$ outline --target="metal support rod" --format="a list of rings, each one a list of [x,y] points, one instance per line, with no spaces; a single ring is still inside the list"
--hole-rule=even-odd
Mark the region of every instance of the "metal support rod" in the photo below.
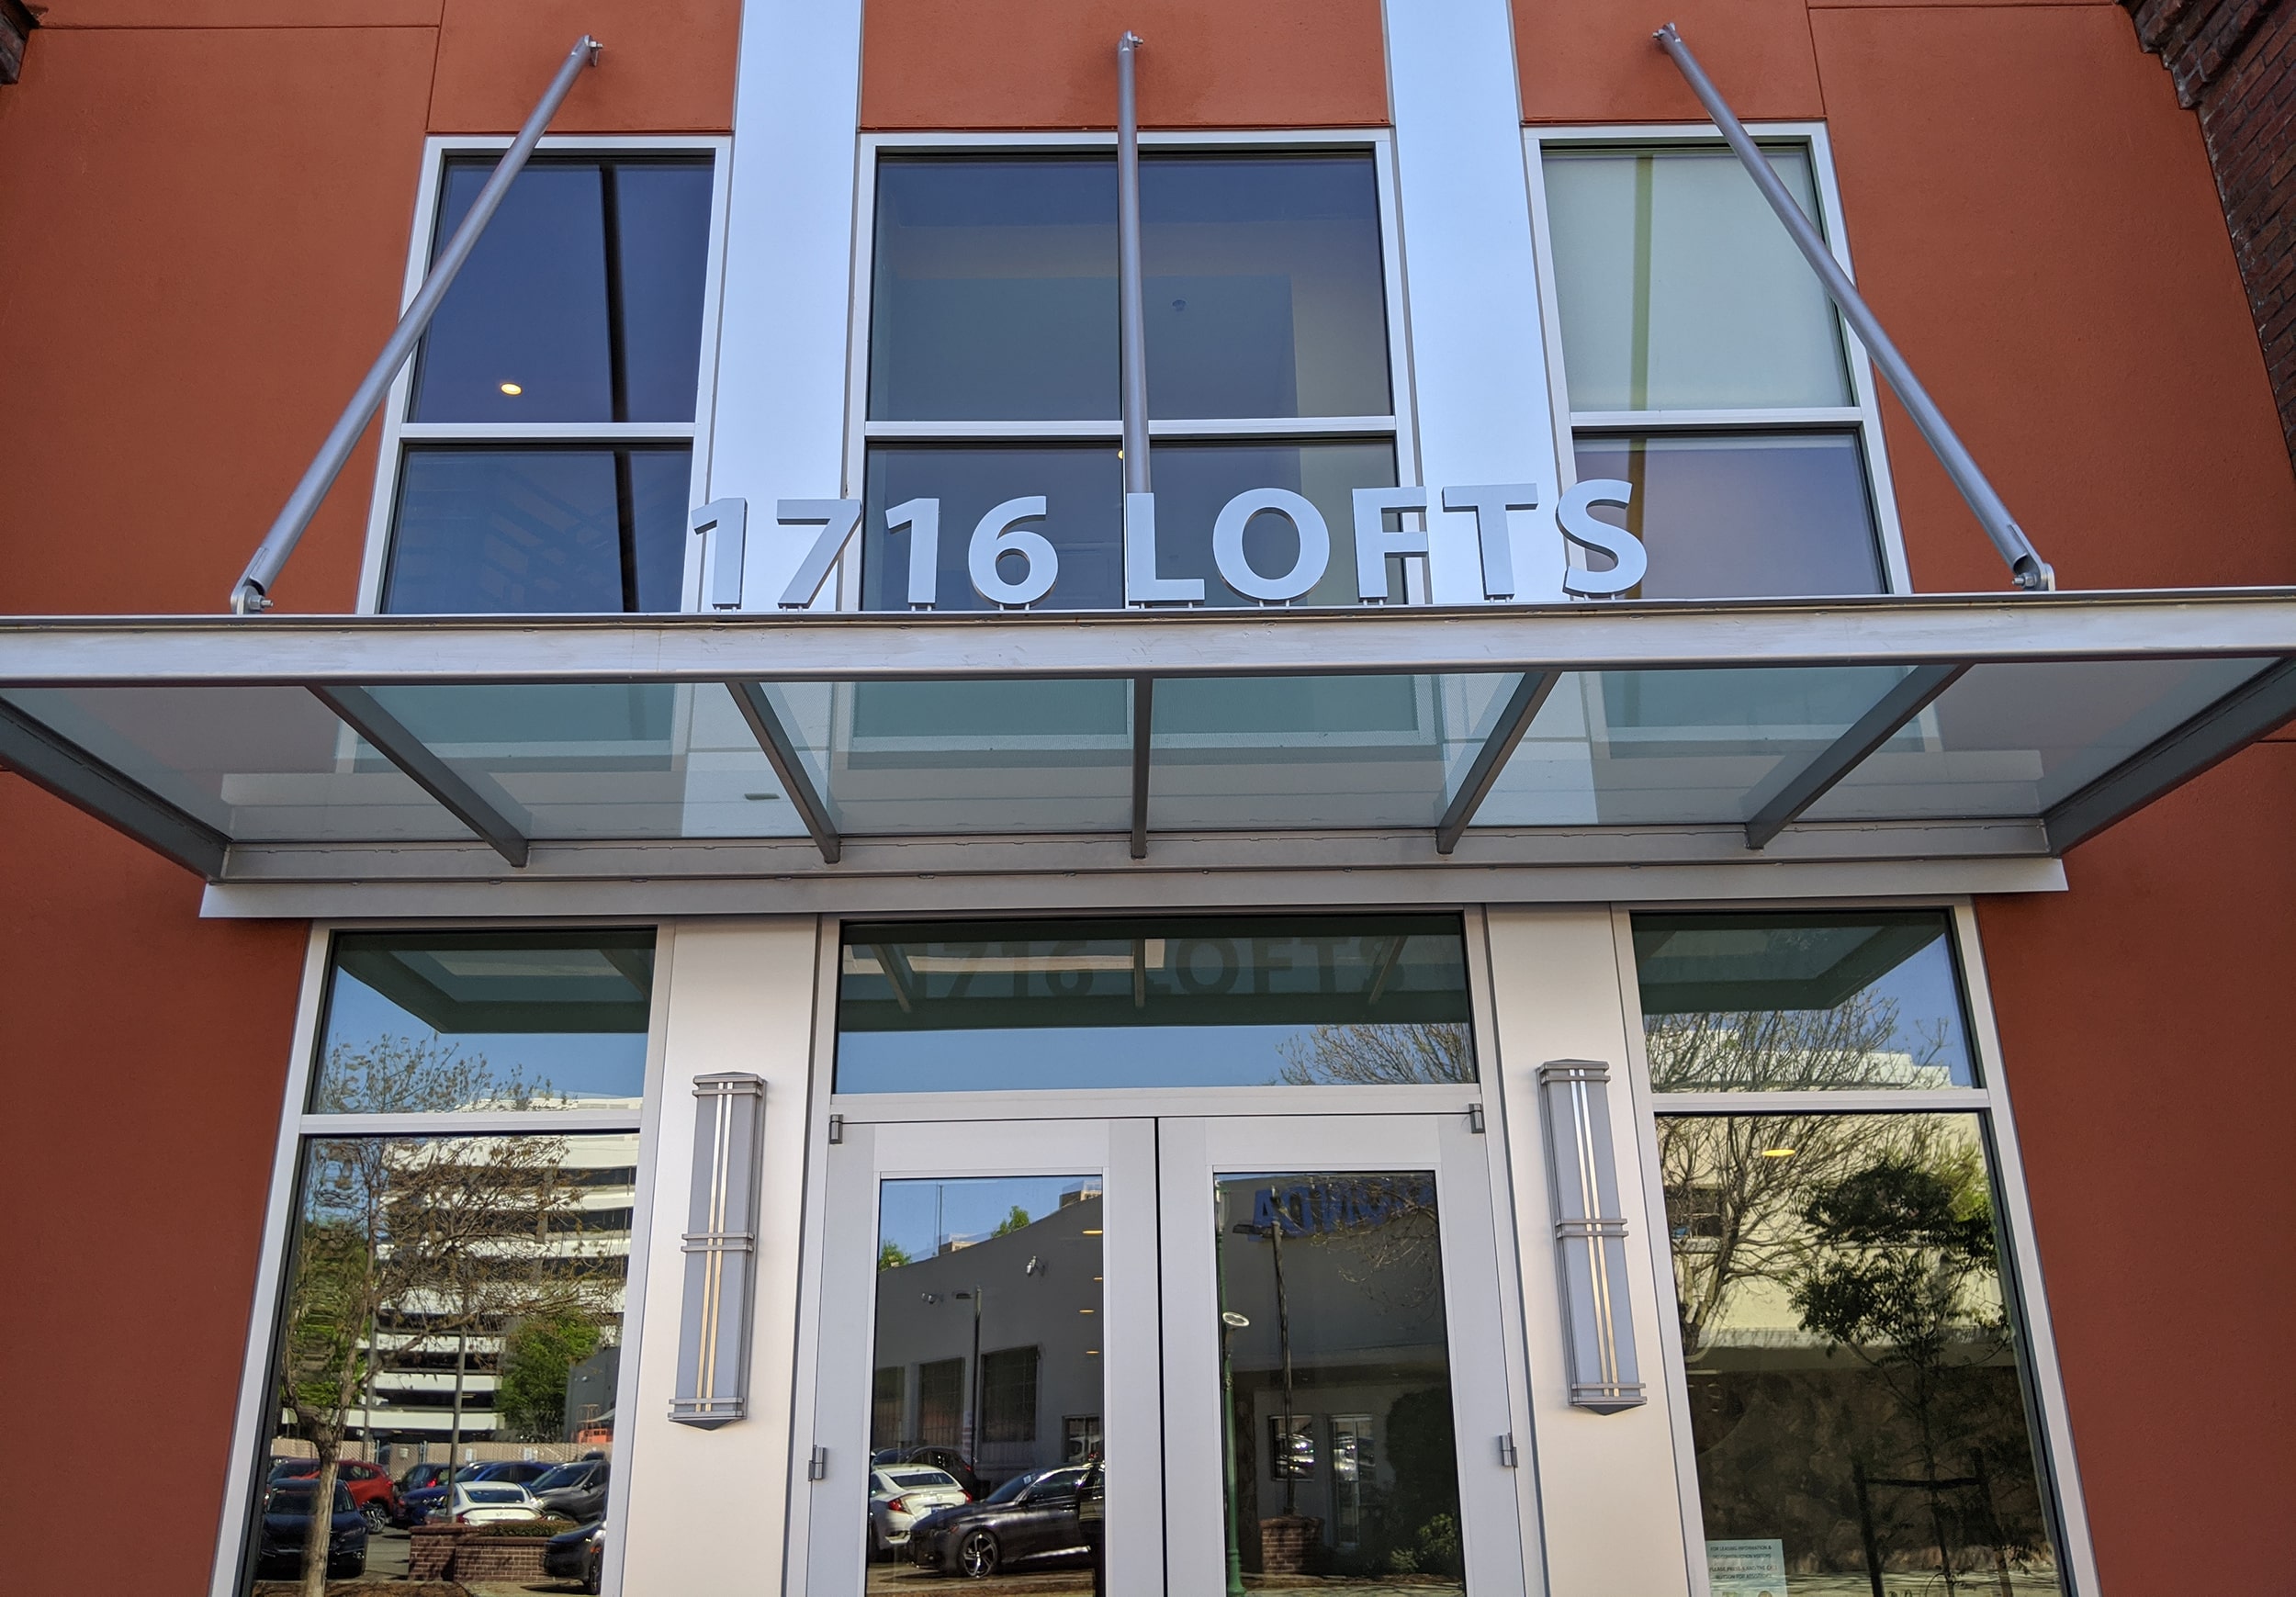
[[[1136,87],[1136,54],[1144,40],[1128,29],[1119,41],[1118,177],[1123,490],[1128,493],[1150,492],[1148,419]]]
[[[835,864],[841,860],[841,840],[825,803],[805,770],[797,749],[760,683],[743,680],[726,684],[739,710],[827,863]]]
[[[1777,791],[1762,801],[1746,826],[1748,848],[1760,850],[1971,669],[1965,664],[1932,664],[1914,667],[1840,737],[1796,771]]]
[[[1143,676],[1132,679],[1131,707],[1132,733],[1131,809],[1131,858],[1137,860],[1146,858],[1148,837],[1147,817],[1151,768],[1154,678]]]
[[[1523,676],[1482,747],[1479,751],[1437,826],[1436,848],[1439,854],[1449,855],[1498,779],[1500,773],[1561,678],[1559,671],[1530,671]]]
[[[1671,22],[1652,36],[1668,53],[1795,243],[1829,295],[1863,344],[2013,573],[2018,587],[2032,590],[2054,590],[2054,575],[1887,335],[1814,225],[1784,186]]]
[[[517,869],[528,863],[529,841],[518,819],[506,810],[507,795],[489,797],[456,770],[363,687],[313,685],[308,690],[345,724]]]
[[[578,40],[435,262],[382,350],[273,523],[233,590],[230,607],[234,613],[252,614],[272,607],[267,594],[402,366],[414,351],[453,283],[583,68],[594,64],[602,46],[587,33]]]

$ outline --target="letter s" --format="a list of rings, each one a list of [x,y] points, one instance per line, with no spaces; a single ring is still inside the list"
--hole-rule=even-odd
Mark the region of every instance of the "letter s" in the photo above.
[[[1615,562],[1613,568],[1599,571],[1567,567],[1562,579],[1566,592],[1586,597],[1621,594],[1638,585],[1647,574],[1648,559],[1645,545],[1631,533],[1592,516],[1589,506],[1595,503],[1629,505],[1634,485],[1619,479],[1591,479],[1580,482],[1563,494],[1556,514],[1562,537],[1580,547],[1610,557]]]

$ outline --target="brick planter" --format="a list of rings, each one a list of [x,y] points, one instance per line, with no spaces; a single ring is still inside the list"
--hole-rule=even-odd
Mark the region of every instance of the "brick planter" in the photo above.
[[[1260,1521],[1262,1571],[1272,1574],[1303,1574],[1320,1544],[1321,1519],[1300,1514],[1266,1518]]]
[[[411,1581],[439,1580],[538,1581],[546,1578],[544,1563],[546,1537],[490,1535],[485,1525],[422,1524],[412,1527],[408,1578]]]

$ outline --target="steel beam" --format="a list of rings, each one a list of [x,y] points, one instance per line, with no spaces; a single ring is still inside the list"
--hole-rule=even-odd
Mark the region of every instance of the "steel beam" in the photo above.
[[[2296,659],[2284,659],[2264,671],[2198,715],[2047,811],[2043,819],[2051,851],[2060,855],[2296,717]]]
[[[602,47],[587,33],[576,43],[437,258],[376,360],[273,523],[231,593],[231,609],[237,614],[258,613],[270,608],[269,591],[402,366],[415,350],[449,289],[581,71],[594,64]]]
[[[1137,51],[1144,40],[1128,29],[1118,41],[1118,165],[1120,384],[1123,490],[1128,494],[1151,492],[1150,457],[1136,88]]]
[[[1148,833],[1147,819],[1151,768],[1154,679],[1146,676],[1132,678],[1131,707],[1132,742],[1131,858],[1137,860],[1146,858]]]
[[[737,680],[726,684],[737,706],[827,864],[838,863],[843,844],[820,793],[816,789],[790,737],[760,683]]]
[[[1560,671],[1525,672],[1503,708],[1493,728],[1476,755],[1459,787],[1438,824],[1435,847],[1439,854],[1449,855],[1491,789],[1502,770],[1559,680]]]
[[[530,845],[523,827],[506,812],[507,798],[490,798],[449,765],[383,706],[367,689],[349,686],[313,687],[309,690],[342,720],[515,868],[527,864]]]
[[[1971,669],[1965,664],[1931,664],[1915,667],[1834,742],[1792,776],[1775,793],[1761,804],[1746,826],[1748,848],[1759,850],[1762,848]]]
[[[0,702],[0,762],[29,781],[139,842],[210,881],[220,880],[230,841],[227,835],[132,781],[17,708]]]

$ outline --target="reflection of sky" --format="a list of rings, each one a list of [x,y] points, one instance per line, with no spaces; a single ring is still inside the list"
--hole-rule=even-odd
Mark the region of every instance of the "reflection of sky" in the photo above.
[[[1216,1027],[1052,1028],[845,1032],[838,1038],[835,1087],[838,1092],[895,1092],[1030,1090],[1127,1087],[1206,1087],[1280,1085],[1287,1040],[1307,1040],[1312,1027],[1272,1025]]]
[[[1061,1194],[1083,1183],[1097,1188],[1101,1182],[1097,1174],[1087,1176],[1019,1176],[931,1180],[891,1180],[882,1183],[880,1242],[895,1242],[912,1261],[934,1255],[940,1237],[979,1238],[1004,1222],[1016,1204],[1036,1220],[1057,1209]]]
[[[530,1085],[546,1079],[558,1094],[576,1098],[636,1098],[642,1095],[647,1038],[644,1032],[581,1033],[443,1033],[347,973],[338,969],[334,976],[322,1062],[342,1047],[356,1052],[385,1037],[436,1041],[457,1049],[464,1059],[483,1059],[498,1081],[519,1070]]]
[[[1953,964],[1945,939],[1940,936],[1873,984],[1868,990],[1896,1007],[1896,1029],[1887,1046],[1908,1052],[1919,1063],[1941,1036],[1942,1043],[1931,1063],[1949,1069],[1952,1085],[1962,1087],[1975,1084]]]

